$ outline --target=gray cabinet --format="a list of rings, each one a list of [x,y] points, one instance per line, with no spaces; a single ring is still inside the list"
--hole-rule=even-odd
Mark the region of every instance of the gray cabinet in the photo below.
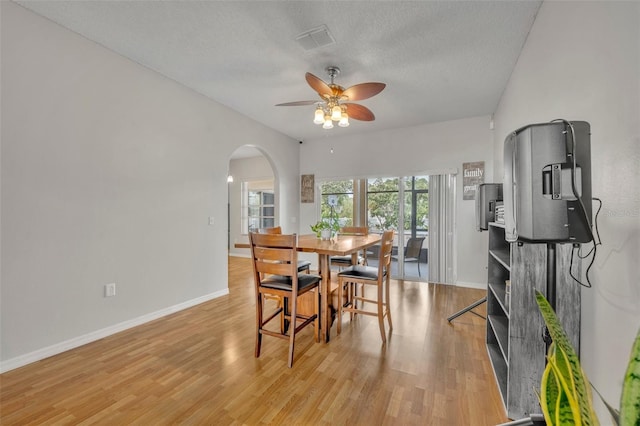
[[[555,281],[555,297],[556,311],[575,348],[579,351],[580,309],[580,286],[569,275],[572,247],[569,243],[556,245],[521,243],[508,243],[504,238],[504,225],[491,223],[488,230],[489,234],[487,311],[487,349],[508,417],[512,419],[518,419],[541,413],[536,392],[540,390],[540,379],[545,368],[546,345],[544,339],[544,324],[536,303],[534,289],[538,290],[548,297],[547,281]],[[580,276],[579,258],[575,255],[573,273],[576,278]],[[548,289],[553,292],[554,285]]]

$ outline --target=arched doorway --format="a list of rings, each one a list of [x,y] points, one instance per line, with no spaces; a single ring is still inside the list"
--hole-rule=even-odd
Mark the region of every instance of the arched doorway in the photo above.
[[[229,160],[228,173],[227,222],[228,246],[229,255],[247,256],[247,250],[234,248],[235,243],[247,241],[248,232],[254,228],[278,225],[277,186],[276,174],[271,163],[266,155],[257,147],[250,145],[244,145],[234,151]]]

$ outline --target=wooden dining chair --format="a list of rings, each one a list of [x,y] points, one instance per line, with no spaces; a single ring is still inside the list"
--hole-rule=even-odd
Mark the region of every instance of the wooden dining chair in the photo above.
[[[342,322],[342,313],[347,312],[366,315],[377,316],[383,344],[386,342],[384,319],[386,317],[389,324],[389,331],[393,330],[390,307],[389,287],[391,271],[390,269],[394,230],[384,231],[381,241],[377,268],[364,265],[354,265],[338,273],[338,300],[345,300],[343,292],[347,291],[346,304],[340,303],[338,307],[337,331],[340,335]],[[376,286],[377,299],[366,298],[364,292],[356,295],[356,288],[359,284],[365,286]],[[365,309],[366,304],[375,304],[377,309]]]
[[[282,234],[282,230],[280,226],[276,226],[278,227],[274,227],[262,228],[258,229],[258,233],[265,234]],[[303,272],[309,274],[310,272],[310,268],[311,262],[307,260],[298,260],[298,272]]]
[[[298,312],[298,298],[311,291],[319,292],[320,276],[308,274],[299,274],[297,266],[297,238],[295,234],[290,235],[276,234],[261,234],[251,232],[249,236],[254,275],[256,304],[256,325],[255,358],[260,356],[262,336],[267,335],[289,340],[288,367],[292,368],[294,357],[294,347],[296,335],[305,327],[310,324],[314,325],[315,341],[319,342],[319,306],[318,297],[313,297],[314,302],[314,313],[310,315],[303,315]],[[265,314],[265,295],[270,295],[289,300],[290,312],[287,312],[287,304],[279,304],[273,313]],[[275,318],[280,318],[280,331],[265,327]],[[282,327],[286,318],[290,322],[287,328]]]
[[[347,235],[364,236],[368,235],[368,227],[364,226],[345,226],[340,229],[339,234],[342,235]],[[347,267],[354,265],[352,255],[347,255],[345,256],[331,256],[330,262],[331,266],[336,266],[341,269]],[[356,264],[366,265],[366,252],[357,253]]]

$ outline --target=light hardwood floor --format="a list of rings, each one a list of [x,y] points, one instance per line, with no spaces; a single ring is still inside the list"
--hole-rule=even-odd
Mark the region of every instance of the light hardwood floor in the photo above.
[[[485,295],[483,291],[422,283],[392,281],[391,305],[394,329],[387,346],[382,347],[376,318],[360,316],[350,323],[348,316],[344,319],[342,335],[336,336],[334,323],[331,343],[314,343],[312,328],[304,329],[297,340],[295,362],[292,369],[287,368],[287,344],[282,340],[264,337],[261,358],[253,357],[255,315],[250,261],[243,258],[229,258],[229,295],[4,374],[0,376],[0,423],[4,425],[47,424],[104,424],[109,425],[214,424],[379,425],[491,425],[507,421],[484,346],[485,321],[472,314],[465,314],[449,324],[445,317]]]

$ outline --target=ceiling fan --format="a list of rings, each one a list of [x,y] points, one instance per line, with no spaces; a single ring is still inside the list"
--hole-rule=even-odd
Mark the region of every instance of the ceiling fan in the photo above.
[[[372,111],[365,107],[351,102],[367,99],[378,94],[387,86],[383,83],[375,82],[362,83],[345,88],[334,83],[334,78],[341,72],[337,66],[330,66],[325,69],[332,81],[329,85],[308,71],[305,75],[306,81],[319,95],[322,101],[300,101],[277,104],[276,106],[294,106],[317,105],[314,116],[314,123],[323,125],[325,129],[333,128],[333,121],[337,121],[339,126],[348,127],[350,118],[362,121],[374,121],[375,117]]]

